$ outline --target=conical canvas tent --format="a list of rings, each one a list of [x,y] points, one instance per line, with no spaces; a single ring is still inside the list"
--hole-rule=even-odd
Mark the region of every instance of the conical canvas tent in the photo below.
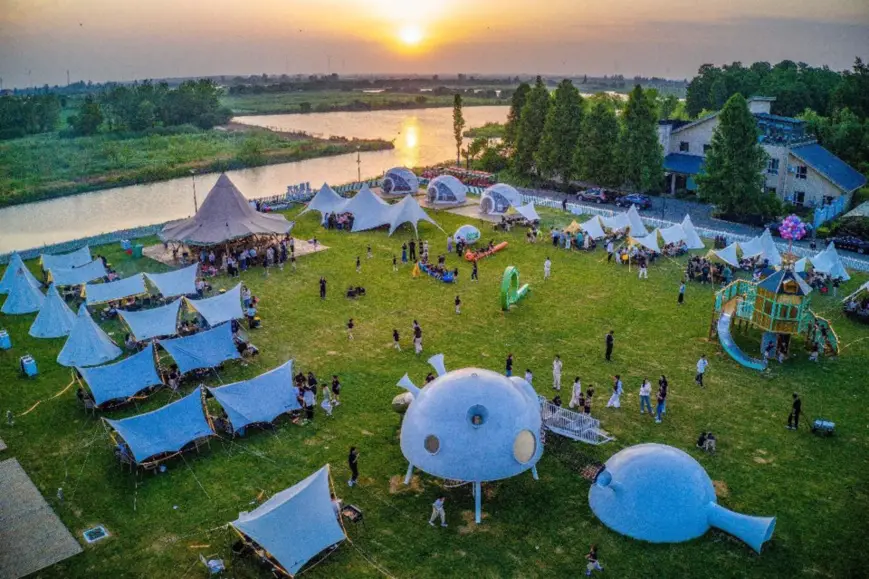
[[[96,259],[86,264],[72,268],[63,268],[57,267],[48,270],[49,274],[49,280],[59,287],[76,286],[83,285],[91,281],[106,277],[107,273],[103,263],[101,259]]]
[[[85,285],[85,291],[86,302],[88,306],[114,301],[118,301],[126,298],[144,295],[147,291],[145,285],[143,274],[139,273],[129,277],[106,283],[89,283]]]
[[[389,235],[392,235],[398,227],[405,223],[410,223],[413,227],[415,233],[418,233],[417,222],[424,221],[431,223],[442,230],[438,224],[421,208],[416,199],[409,195],[404,197],[401,201],[390,208],[392,215],[391,215]]]
[[[620,231],[625,230],[631,225],[629,217],[626,213],[618,213],[610,217],[604,217],[600,219],[604,227],[613,231]]]
[[[631,236],[632,241],[636,244],[640,245],[645,248],[660,254],[657,236],[658,229],[644,236],[640,237]]]
[[[235,319],[240,319],[244,317],[244,313],[241,306],[241,282],[234,287],[222,294],[216,295],[210,298],[196,300],[185,298],[187,304],[195,311],[203,317],[209,326],[213,327],[225,322]]]
[[[540,221],[540,216],[536,211],[533,202],[530,202],[524,205],[516,207],[516,211],[522,215],[526,219],[530,221]]]
[[[237,531],[257,544],[275,560],[283,572],[291,576],[297,574],[302,567],[319,553],[345,539],[346,535],[334,511],[331,501],[331,489],[328,464],[297,484],[276,494],[253,511],[239,513],[239,518],[231,523]]]
[[[154,411],[119,420],[104,419],[121,437],[128,446],[137,464],[143,464],[154,458],[171,453],[176,453],[189,443],[213,436],[214,433],[206,416],[202,399],[202,391],[201,386],[185,397]]]
[[[163,297],[168,298],[196,294],[196,288],[195,283],[198,270],[198,264],[194,264],[185,268],[165,273],[156,274],[152,273],[144,273],[145,277],[155,286]]]
[[[170,355],[177,365],[180,372],[184,374],[194,370],[214,368],[226,361],[241,358],[233,340],[230,324],[227,323],[212,329],[181,338],[167,339],[158,342]]]
[[[845,281],[851,280],[836,250],[833,242],[830,242],[827,248],[811,259],[814,270],[821,273],[824,273],[834,278],[840,278]]]
[[[52,283],[48,289],[45,299],[29,331],[30,335],[36,338],[59,338],[69,334],[76,320],[76,316],[61,297]]]
[[[146,389],[162,384],[156,365],[155,350],[151,343],[146,348],[135,354],[116,363],[89,368],[79,367],[78,371],[91,392],[96,405],[101,406],[107,402],[116,400],[125,401]]]
[[[597,239],[605,237],[605,233],[601,225],[599,217],[595,216],[582,224],[580,226],[583,231],[593,239]]]
[[[123,353],[109,337],[93,320],[85,305],[81,304],[75,322],[64,345],[57,358],[59,364],[70,367],[83,367],[100,365],[113,360]]]
[[[564,232],[570,234],[575,234],[581,231],[581,227],[579,223],[574,219],[570,224],[563,229]]]
[[[164,240],[180,242],[195,245],[214,245],[255,235],[287,234],[293,225],[282,215],[260,213],[250,206],[247,200],[225,174],[221,174],[216,183],[206,197],[196,214],[190,218],[166,225],[159,236]]]
[[[88,246],[83,247],[70,253],[56,255],[46,254],[41,255],[40,262],[44,271],[56,268],[63,269],[70,269],[83,266],[93,261],[90,250]]]
[[[731,266],[738,267],[739,265],[739,259],[737,255],[737,243],[733,242],[725,248],[711,251],[710,254],[715,256]]]
[[[289,361],[281,366],[251,379],[215,388],[207,388],[226,412],[234,432],[253,424],[271,422],[280,415],[300,408],[293,385],[293,361]]]
[[[181,304],[181,299],[177,299],[166,305],[146,310],[132,311],[119,310],[118,315],[127,325],[134,338],[138,341],[149,340],[153,338],[174,336],[177,332],[177,319]]]
[[[742,252],[744,258],[748,259],[762,255],[764,252],[764,248],[760,236],[758,236],[746,242],[739,242],[739,248]]]
[[[26,266],[18,253],[13,253],[11,256],[0,282],[0,294],[7,294],[11,288],[12,282],[16,272],[20,269],[28,280],[34,287],[40,289],[42,285],[33,275]]]
[[[776,246],[768,227],[759,238],[764,249],[763,258],[767,260],[771,266],[778,266],[782,264],[782,259],[779,251]]]
[[[689,215],[686,214],[681,224],[682,227],[686,235],[686,244],[688,249],[704,249],[705,246],[693,225]]]
[[[681,242],[685,242],[687,239],[686,233],[680,224],[674,224],[673,226],[663,229],[659,229],[660,234],[665,244],[677,244]]]
[[[631,205],[626,214],[630,224],[631,235],[635,237],[640,236],[644,236],[648,234],[648,232],[644,225],[635,205]]]
[[[808,259],[804,257],[798,260],[794,264],[794,271],[798,273],[805,271],[808,264]]]
[[[348,201],[336,193],[328,184],[324,183],[320,189],[307,205],[298,215],[302,215],[310,211],[320,211],[321,217],[328,213],[341,213]]]
[[[33,286],[29,280],[23,268],[20,268],[14,272],[10,289],[6,298],[0,311],[5,314],[15,315],[26,314],[36,312],[40,309],[45,299],[45,297],[40,290]]]
[[[373,192],[366,183],[357,193],[343,208],[344,212],[352,213],[354,218],[352,231],[355,232],[367,230],[390,224],[391,220],[390,210],[391,206]]]

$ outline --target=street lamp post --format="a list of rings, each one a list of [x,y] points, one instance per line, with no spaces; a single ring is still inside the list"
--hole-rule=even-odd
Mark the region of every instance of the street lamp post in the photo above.
[[[356,159],[357,167],[357,181],[361,183],[361,167],[360,148],[361,147],[357,146],[357,161]]]
[[[190,172],[192,180],[193,187],[194,213],[198,212],[198,203],[196,194],[195,181],[195,170],[191,169]]]

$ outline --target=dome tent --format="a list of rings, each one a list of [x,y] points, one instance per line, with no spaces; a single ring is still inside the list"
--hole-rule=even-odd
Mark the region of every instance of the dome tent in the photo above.
[[[472,225],[466,224],[457,229],[454,235],[455,241],[462,240],[467,244],[473,244],[480,240],[481,236],[480,230],[476,227]]]
[[[451,175],[440,175],[430,181],[427,191],[427,198],[430,204],[460,204],[466,202],[467,187],[457,178]]]
[[[45,297],[40,290],[33,286],[27,277],[23,268],[19,268],[14,274],[8,294],[0,310],[5,314],[16,315],[37,312],[43,304]]]
[[[517,190],[511,186],[503,183],[499,183],[489,187],[483,191],[480,203],[480,211],[484,214],[502,214],[506,213],[510,206],[518,206],[521,202],[521,197]]]
[[[397,167],[391,169],[386,172],[382,181],[381,186],[382,191],[386,194],[412,194],[417,192],[419,188],[419,181],[416,175],[409,169],[402,167]]]
[[[59,338],[69,334],[75,321],[76,317],[61,297],[53,284],[48,289],[45,299],[29,331],[30,335],[37,338]]]

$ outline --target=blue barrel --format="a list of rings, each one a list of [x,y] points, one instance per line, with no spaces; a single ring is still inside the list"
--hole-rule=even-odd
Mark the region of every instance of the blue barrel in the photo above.
[[[0,330],[0,350],[7,350],[11,349],[12,345],[11,338],[6,330]]]

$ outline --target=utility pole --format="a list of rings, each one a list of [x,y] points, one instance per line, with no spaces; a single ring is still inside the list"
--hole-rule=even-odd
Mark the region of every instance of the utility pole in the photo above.
[[[190,172],[192,180],[193,190],[193,196],[195,213],[199,212],[198,211],[198,203],[196,194],[195,181],[195,170],[191,169]]]
[[[70,73],[69,69],[66,70],[67,82],[67,87],[69,87],[70,83]]]
[[[360,149],[358,145],[357,148],[357,161],[356,159],[357,167],[357,181],[361,183],[361,166]]]

